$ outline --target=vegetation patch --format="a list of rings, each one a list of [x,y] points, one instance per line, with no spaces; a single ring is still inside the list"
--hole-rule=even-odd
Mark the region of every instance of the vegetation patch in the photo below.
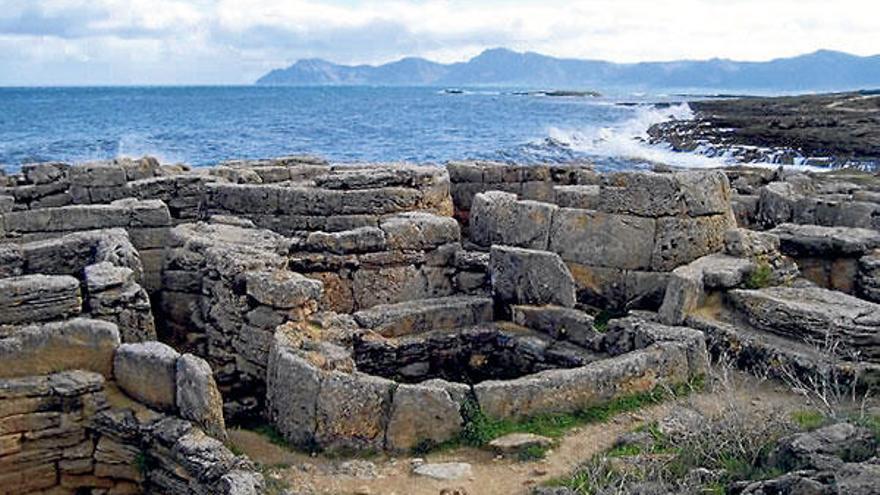
[[[765,288],[771,285],[773,276],[773,271],[771,266],[766,262],[760,262],[754,271],[751,273],[746,281],[746,287],[749,289],[758,289]]]
[[[573,413],[541,415],[521,421],[491,418],[485,415],[474,400],[467,401],[462,408],[462,413],[465,420],[465,426],[458,439],[453,441],[451,445],[465,445],[475,447],[483,447],[496,438],[513,433],[529,433],[554,438],[559,438],[572,428],[587,424],[604,422],[621,413],[633,411],[662,402],[669,399],[683,396],[703,387],[703,379],[696,379],[690,382],[671,387],[658,387],[650,391],[621,397],[600,405],[590,407]]]

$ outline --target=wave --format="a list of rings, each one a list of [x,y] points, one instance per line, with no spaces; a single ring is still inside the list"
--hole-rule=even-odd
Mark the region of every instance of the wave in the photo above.
[[[614,168],[618,168],[621,161],[637,166],[648,167],[655,164],[663,164],[675,167],[688,168],[715,168],[743,164],[737,157],[735,151],[710,148],[699,148],[693,152],[682,152],[673,150],[670,144],[651,144],[648,130],[654,125],[674,120],[690,120],[694,118],[694,114],[687,102],[668,105],[643,105],[634,107],[634,115],[629,118],[613,124],[576,129],[553,127],[547,129],[546,145],[564,147],[575,153],[587,156],[595,160],[600,167],[610,165]],[[749,162],[748,166],[778,168],[781,164],[768,162]],[[815,170],[820,168],[798,164],[785,167],[806,170]]]

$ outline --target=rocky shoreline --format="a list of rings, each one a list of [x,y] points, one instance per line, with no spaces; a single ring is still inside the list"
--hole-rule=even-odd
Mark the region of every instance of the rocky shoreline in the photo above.
[[[700,100],[688,102],[696,117],[692,120],[676,120],[654,125],[648,130],[652,144],[667,143],[676,151],[695,152],[712,156],[729,156],[742,163],[760,162],[783,165],[810,165],[820,167],[853,167],[874,170],[880,162],[880,96],[875,92],[864,92],[778,97],[747,97]]]
[[[864,394],[880,382],[880,178],[852,169],[823,175],[749,167],[714,170],[598,173],[588,165],[510,165],[488,162],[452,162],[443,167],[390,164],[335,165],[314,157],[288,157],[192,169],[147,158],[73,165],[58,163],[24,165],[20,173],[0,178],[0,424],[0,486],[9,493],[267,493],[269,484],[254,464],[228,446],[227,425],[260,422],[287,446],[334,455],[370,452],[408,453],[458,441],[481,420],[515,425],[537,417],[558,418],[703,380],[720,359],[761,376],[816,384],[833,375],[835,385]],[[877,450],[846,465],[873,484]]]

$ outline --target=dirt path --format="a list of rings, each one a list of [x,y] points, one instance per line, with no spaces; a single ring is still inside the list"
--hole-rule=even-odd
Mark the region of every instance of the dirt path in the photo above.
[[[249,431],[233,430],[230,435],[236,446],[256,461],[271,468],[266,473],[272,478],[286,482],[293,488],[293,494],[374,495],[439,495],[443,489],[462,489],[467,495],[505,495],[526,494],[534,486],[569,473],[586,459],[611,447],[618,436],[645,423],[662,419],[675,405],[687,404],[711,415],[722,404],[734,401],[739,407],[763,410],[778,408],[792,410],[804,408],[801,399],[780,386],[737,374],[735,392],[701,392],[686,398],[619,415],[605,423],[588,425],[571,430],[543,460],[528,462],[497,458],[489,452],[466,448],[426,455],[426,462],[466,462],[472,465],[472,477],[454,481],[438,481],[413,475],[411,471],[412,457],[395,458],[383,456],[372,457],[366,462],[348,462],[344,459],[334,459],[294,452],[270,443],[266,437]]]

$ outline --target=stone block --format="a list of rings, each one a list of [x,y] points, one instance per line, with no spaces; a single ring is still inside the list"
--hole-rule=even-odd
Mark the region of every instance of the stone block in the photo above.
[[[114,354],[121,341],[116,325],[104,321],[76,318],[67,321],[27,326],[19,329],[7,337],[0,340],[0,360],[5,364],[0,370],[0,377],[46,374],[74,369],[87,370],[99,373],[108,378],[112,376]]]
[[[295,272],[281,271],[260,271],[258,272],[248,272],[245,276],[248,295],[252,297],[261,304],[278,308],[289,309],[300,307],[310,302],[319,300],[321,296],[322,285],[319,281],[307,278]]]
[[[114,375],[117,383],[122,390],[136,400],[144,403],[151,407],[164,411],[176,411],[176,396],[177,384],[176,377],[177,361],[180,356],[173,348],[158,342],[144,342],[146,343],[123,344],[118,348],[114,360]]]
[[[386,234],[381,229],[374,227],[363,227],[355,229],[331,233],[321,232],[313,232],[307,236],[304,246],[306,250],[317,252],[328,252],[338,254],[360,253],[385,250],[386,244]]]
[[[558,208],[554,205],[535,201],[517,201],[515,195],[494,191],[476,195],[471,212],[470,223],[471,240],[476,244],[487,247],[496,244],[535,249],[547,249],[553,216]]]
[[[639,270],[649,269],[654,248],[655,219],[568,208],[560,208],[554,216],[550,235],[549,250],[558,253],[564,260],[592,266]]]
[[[408,451],[417,447],[428,445],[436,445],[456,437],[461,430],[463,421],[459,411],[460,405],[446,390],[439,386],[401,384],[395,389],[386,434],[386,448],[395,451]]]
[[[322,381],[316,409],[317,423],[315,438],[318,444],[330,451],[351,450],[381,450],[384,446],[384,439],[387,421],[392,401],[392,391],[395,384],[389,380],[359,373],[345,373],[334,371],[325,375]]]
[[[528,304],[532,305],[551,304],[568,307],[575,306],[575,285],[570,271],[557,254],[550,252],[498,246],[493,246],[490,255],[490,276],[492,281],[493,293],[497,303],[504,304]]]
[[[360,325],[388,337],[395,337],[439,330],[453,330],[490,322],[492,318],[492,300],[488,298],[463,296],[452,296],[439,298],[415,300],[388,305],[380,305],[355,313],[354,317]]]
[[[406,212],[383,218],[380,223],[380,229],[385,232],[389,249],[408,250],[425,250],[432,249],[445,244],[458,242],[461,238],[458,224],[452,217],[445,217],[423,212]]]
[[[71,184],[92,187],[100,187],[121,186],[125,184],[127,179],[123,168],[115,165],[103,162],[95,162],[74,166],[69,169],[69,176]]]
[[[215,382],[210,365],[205,360],[190,354],[184,354],[176,362],[176,402],[179,413],[183,418],[191,420],[200,427],[208,434],[222,441],[227,438],[223,413],[223,399]]]
[[[599,336],[594,327],[594,319],[590,315],[575,309],[556,306],[527,306],[519,305],[511,307],[512,321],[517,324],[546,334],[556,339],[566,340],[585,347],[591,347]]]
[[[79,314],[81,310],[80,284],[78,280],[70,276],[25,275],[0,280],[0,324],[17,324],[43,321],[68,317]]]
[[[655,271],[670,271],[677,267],[691,262],[703,256],[724,250],[724,235],[727,230],[735,227],[734,219],[728,215],[714,215],[694,218],[684,217],[669,217],[657,219],[655,242],[652,255],[651,268]]]

